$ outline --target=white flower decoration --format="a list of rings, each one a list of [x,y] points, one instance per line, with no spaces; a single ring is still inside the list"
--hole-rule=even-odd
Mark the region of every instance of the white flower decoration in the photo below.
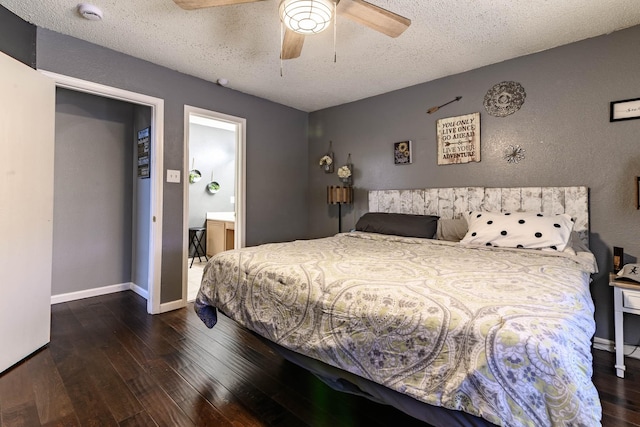
[[[320,159],[319,164],[321,166],[327,165],[331,165],[333,161],[331,157],[329,155],[325,155]]]
[[[352,174],[351,170],[348,165],[344,165],[339,168],[337,173],[339,177],[340,178],[344,179],[349,178]]]

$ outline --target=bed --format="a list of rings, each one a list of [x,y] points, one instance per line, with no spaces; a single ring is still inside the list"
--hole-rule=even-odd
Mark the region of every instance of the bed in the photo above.
[[[513,188],[464,187],[411,190],[369,191],[369,212],[359,220],[355,231],[326,238],[264,245],[225,252],[209,260],[194,307],[208,327],[214,327],[218,310],[268,341],[288,359],[309,369],[332,387],[386,403],[434,426],[499,426],[600,425],[601,407],[592,377],[591,340],[595,331],[594,308],[589,289],[590,275],[598,271],[593,255],[588,251],[589,221],[587,187]]]

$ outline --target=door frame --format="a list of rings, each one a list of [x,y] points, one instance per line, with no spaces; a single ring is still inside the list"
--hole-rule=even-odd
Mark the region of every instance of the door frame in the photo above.
[[[245,234],[246,220],[246,119],[184,104],[184,135],[183,194],[183,256],[182,295],[183,304],[187,303],[188,284],[189,224],[189,183],[188,179],[189,173],[189,161],[190,157],[189,148],[189,120],[192,115],[229,123],[236,127],[235,158],[235,187],[234,191],[235,205],[234,248],[241,248],[245,246],[246,238]]]
[[[76,91],[150,107],[151,111],[151,188],[151,208],[152,218],[149,233],[150,238],[149,247],[148,281],[147,288],[147,313],[156,314],[161,312],[161,298],[162,236],[163,201],[163,183],[164,123],[164,100],[146,95],[96,83],[40,69],[38,71],[54,80],[55,86]]]

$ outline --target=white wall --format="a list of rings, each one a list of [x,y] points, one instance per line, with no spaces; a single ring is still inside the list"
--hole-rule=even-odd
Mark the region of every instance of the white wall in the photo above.
[[[189,133],[189,166],[195,163],[195,168],[201,172],[202,176],[201,180],[189,185],[189,227],[201,227],[205,225],[207,212],[231,212],[235,210],[235,204],[231,203],[230,197],[235,195],[235,132],[191,123]],[[207,185],[212,181],[212,172],[214,181],[220,183],[220,190],[214,194],[207,192]]]

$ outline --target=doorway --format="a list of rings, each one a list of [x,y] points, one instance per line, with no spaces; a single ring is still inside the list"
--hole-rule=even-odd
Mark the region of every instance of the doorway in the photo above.
[[[144,224],[138,224],[139,228],[147,228],[148,235],[147,257],[142,257],[145,265],[139,265],[138,268],[146,271],[147,313],[154,314],[164,311],[160,303],[160,293],[162,242],[162,219],[163,157],[164,101],[161,99],[74,78],[42,70],[38,70],[43,74],[53,79],[57,87],[127,102],[133,104],[149,107],[151,111],[150,164],[151,162],[149,198],[149,215]]]
[[[185,135],[184,148],[185,156],[184,179],[183,234],[184,238],[183,261],[183,301],[194,300],[202,277],[202,271],[208,255],[217,252],[212,243],[213,234],[207,236],[207,231],[220,221],[233,231],[224,235],[233,242],[226,242],[226,248],[240,248],[245,246],[245,174],[246,119],[190,106],[185,106]]]

